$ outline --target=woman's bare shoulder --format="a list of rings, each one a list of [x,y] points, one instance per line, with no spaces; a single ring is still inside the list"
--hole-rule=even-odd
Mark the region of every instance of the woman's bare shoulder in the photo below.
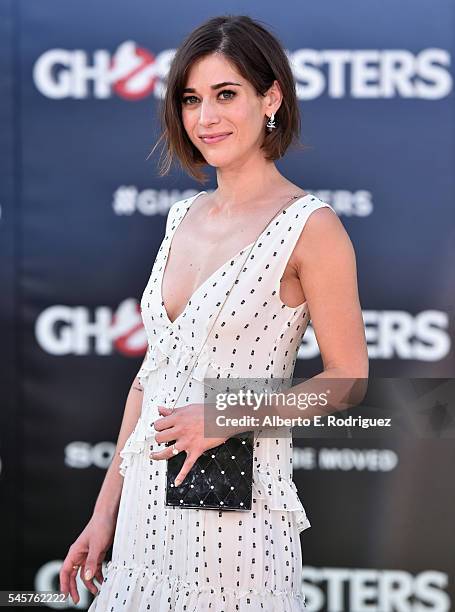
[[[302,268],[312,264],[314,261],[318,261],[324,254],[329,255],[329,251],[333,254],[341,251],[352,250],[352,245],[351,240],[336,211],[330,204],[320,199],[316,196],[312,196],[309,200],[310,205],[307,214],[304,226],[299,237],[293,253],[293,257],[294,263],[297,268]]]

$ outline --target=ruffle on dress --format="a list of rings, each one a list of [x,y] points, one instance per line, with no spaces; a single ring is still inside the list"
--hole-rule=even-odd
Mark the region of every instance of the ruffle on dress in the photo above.
[[[123,449],[119,453],[122,460],[119,466],[119,471],[122,476],[125,477],[126,471],[130,465],[133,456],[142,453],[145,447],[147,438],[154,436],[156,432],[151,423],[147,429],[142,415],[138,420],[135,427],[126,442]]]
[[[253,470],[253,497],[259,499],[267,501],[268,507],[272,510],[290,511],[295,513],[295,518],[299,533],[312,526],[311,525],[303,505],[299,497],[296,486],[292,479],[285,478],[279,474],[269,466],[266,467],[255,467]]]
[[[222,378],[226,377],[239,376],[231,367],[224,367],[215,362],[206,344],[201,349],[197,348],[194,349],[186,343],[179,333],[177,333],[172,327],[166,326],[152,345],[149,344],[144,362],[137,375],[143,388],[147,378],[151,372],[170,362],[172,362],[177,370],[183,372],[189,372],[194,363],[196,363],[191,375],[195,379],[202,382],[210,367]]]
[[[218,588],[205,585],[201,586],[163,574],[159,574],[150,567],[142,564],[132,567],[124,567],[109,561],[104,571],[104,580],[100,603],[110,600],[110,593],[120,592],[119,603],[127,610],[168,610],[170,601],[174,602],[173,612],[187,612],[191,610],[211,610],[218,612],[225,610],[236,610],[243,612],[266,610],[270,612],[302,612],[305,608],[305,598],[302,592],[289,590],[281,591],[265,588],[260,591],[253,589]],[[98,610],[97,604],[92,610]],[[98,604],[96,596],[94,602]]]

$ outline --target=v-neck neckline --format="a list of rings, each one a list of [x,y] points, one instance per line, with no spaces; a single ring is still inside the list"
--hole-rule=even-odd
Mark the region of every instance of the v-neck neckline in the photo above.
[[[167,323],[172,326],[176,325],[178,322],[187,311],[191,303],[199,292],[219,273],[229,264],[236,259],[257,242],[265,233],[269,228],[273,221],[298,202],[312,195],[313,194],[309,193],[296,199],[289,205],[281,210],[272,218],[264,229],[254,241],[243,247],[234,255],[222,264],[207,278],[197,287],[187,301],[179,315],[173,321],[169,318],[163,298],[163,282],[168,259],[175,233],[177,229],[183,220],[193,202],[201,195],[208,192],[202,191],[190,198],[185,211],[172,231],[164,253],[164,266],[162,266],[161,275],[158,283],[159,291],[159,299],[163,315]]]

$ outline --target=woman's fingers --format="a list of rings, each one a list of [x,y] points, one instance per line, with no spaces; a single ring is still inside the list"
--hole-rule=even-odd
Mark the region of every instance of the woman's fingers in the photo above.
[[[188,473],[191,469],[198,458],[201,454],[201,452],[194,451],[192,452],[185,451],[187,455],[183,465],[180,471],[175,480],[175,485],[178,486],[184,480]],[[163,459],[167,460],[174,456],[173,450],[173,446],[171,446],[162,451],[151,453],[150,456],[152,459],[159,460]],[[186,450],[181,448],[176,443],[176,447],[179,452]]]
[[[175,416],[174,414],[175,410],[167,408],[162,406],[158,406],[159,413],[164,416],[157,419],[152,423],[156,431],[161,431],[173,426],[175,423]]]
[[[165,448],[164,450],[160,451],[155,451],[151,453],[150,454],[150,458],[158,460],[165,459],[169,459],[174,456],[173,450],[174,446],[175,445],[171,445],[171,446]],[[182,448],[181,449],[182,443],[178,444],[176,441],[175,446],[180,453],[186,449]]]
[[[59,574],[60,586],[60,592],[67,596],[69,592],[69,576],[71,565],[70,561],[65,560],[62,566]]]
[[[200,455],[196,453],[191,453],[186,455],[187,456],[181,469],[174,482],[175,486],[179,486],[184,480],[196,461]]]
[[[70,548],[70,551],[64,561],[59,575],[60,579],[60,591],[66,595],[70,594],[75,604],[79,602],[79,596],[76,582],[76,578],[79,568],[80,567],[75,568],[72,566],[79,566],[84,562],[80,555],[77,556],[72,553]]]
[[[76,581],[77,575],[79,568],[75,569],[72,569],[69,576],[69,591],[72,598],[75,604],[79,603],[79,593],[77,589],[77,585]]]
[[[82,569],[81,573],[81,577],[87,589],[94,595],[98,594],[98,590],[96,586],[93,582],[93,579],[95,576],[101,563],[99,559],[101,555],[101,551],[95,549],[92,546],[89,550],[86,561]]]
[[[86,571],[84,567],[82,568],[81,569],[81,577],[83,582],[86,587],[92,594],[96,595],[98,594],[98,590],[95,584],[92,582],[94,577],[93,575],[91,579],[88,579],[84,578],[84,572]]]
[[[79,569],[79,568],[73,570],[72,571],[69,578],[69,591],[74,603],[76,604],[78,603],[80,598],[78,593],[77,584],[76,580]]]
[[[102,584],[104,581],[104,576],[102,570],[102,564],[101,564],[95,574],[95,577],[100,584]]]
[[[182,429],[173,427],[159,432],[155,436],[155,441],[160,444],[174,440],[179,436],[179,431],[180,433]]]
[[[165,416],[169,416],[171,414],[175,411],[175,408],[170,408],[163,406],[159,405],[158,407],[159,413]]]
[[[174,440],[179,436],[178,432],[175,427],[176,420],[170,418],[174,410],[159,405],[159,411],[164,417],[155,421],[152,425],[158,433],[155,435],[155,439],[158,444],[160,444]],[[156,458],[168,458],[168,455],[160,456]]]

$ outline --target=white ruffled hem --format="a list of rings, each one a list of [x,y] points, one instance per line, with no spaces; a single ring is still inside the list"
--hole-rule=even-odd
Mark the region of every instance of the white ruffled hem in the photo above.
[[[147,610],[167,610],[171,603],[173,612],[181,612],[193,610],[212,612],[221,612],[225,610],[237,610],[241,612],[301,612],[306,608],[304,593],[296,591],[282,591],[265,588],[260,590],[201,586],[168,575],[155,573],[149,566],[123,567],[109,561],[104,571],[104,580],[102,588],[87,612],[104,612],[115,600],[124,609],[130,609],[139,612]]]

